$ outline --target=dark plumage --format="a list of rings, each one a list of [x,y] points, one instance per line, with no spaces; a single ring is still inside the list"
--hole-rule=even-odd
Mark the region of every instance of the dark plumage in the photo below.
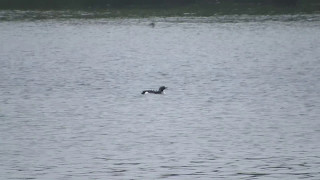
[[[163,94],[165,89],[167,89],[167,87],[163,86],[162,86],[158,89],[160,90],[154,91],[156,90],[146,90],[142,91],[141,95],[142,94],[146,94],[148,93],[157,94]]]
[[[155,23],[153,22],[149,24],[153,29],[155,27]]]

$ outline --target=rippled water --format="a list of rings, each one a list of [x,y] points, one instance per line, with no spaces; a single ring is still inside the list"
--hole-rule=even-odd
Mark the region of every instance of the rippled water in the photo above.
[[[101,19],[57,19],[4,21],[0,23],[0,179],[191,179],[320,179],[320,173],[320,21],[317,15],[300,16],[227,16],[203,18]],[[162,85],[169,87],[165,95],[140,95],[143,89],[157,88]],[[149,26],[149,22],[155,22],[155,28]]]

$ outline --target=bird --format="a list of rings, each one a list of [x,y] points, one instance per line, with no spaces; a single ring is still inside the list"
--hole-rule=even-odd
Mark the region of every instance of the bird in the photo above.
[[[160,90],[155,91],[157,90],[146,90],[142,91],[141,95],[142,94],[149,94],[147,93],[156,94],[165,94],[164,91],[164,90],[168,88],[164,86],[162,86],[158,89]]]
[[[153,29],[155,27],[155,23],[153,22],[148,25],[151,26]]]

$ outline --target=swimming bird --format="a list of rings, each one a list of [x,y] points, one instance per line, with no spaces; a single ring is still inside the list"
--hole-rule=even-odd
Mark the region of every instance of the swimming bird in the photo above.
[[[160,90],[155,91],[157,90],[146,90],[142,91],[141,95],[142,94],[146,94],[150,93],[155,94],[165,94],[164,91],[164,90],[168,88],[164,86],[162,86],[158,89]]]
[[[153,29],[155,27],[155,23],[153,22],[149,24]]]

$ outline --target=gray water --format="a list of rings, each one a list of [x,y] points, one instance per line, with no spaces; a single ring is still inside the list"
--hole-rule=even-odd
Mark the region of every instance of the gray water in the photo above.
[[[0,179],[136,179],[189,179],[320,179],[320,15],[299,15],[295,16],[225,16],[202,18],[98,19],[71,19],[17,20],[0,22]],[[169,87],[165,95],[140,95],[143,89],[157,89],[161,84]],[[155,27],[148,26],[150,22],[155,22]]]

